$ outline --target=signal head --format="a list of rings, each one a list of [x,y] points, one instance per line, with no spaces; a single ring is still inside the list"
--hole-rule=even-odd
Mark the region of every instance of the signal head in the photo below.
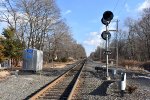
[[[103,19],[110,22],[113,18],[114,16],[112,12],[110,11],[105,11],[103,14]]]

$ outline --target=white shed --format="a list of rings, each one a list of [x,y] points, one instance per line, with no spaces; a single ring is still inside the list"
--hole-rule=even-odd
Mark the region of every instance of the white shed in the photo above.
[[[36,71],[42,70],[43,64],[43,51],[35,49],[25,49],[23,53],[23,70]]]

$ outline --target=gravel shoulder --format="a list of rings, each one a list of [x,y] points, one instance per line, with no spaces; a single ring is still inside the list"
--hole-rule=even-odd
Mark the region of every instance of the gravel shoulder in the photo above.
[[[76,89],[76,95],[75,93],[73,97],[74,99],[83,100],[150,100],[150,79],[148,78],[142,77],[145,76],[149,77],[149,75],[147,74],[143,74],[131,72],[129,72],[125,70],[117,69],[118,74],[117,74],[115,80],[113,77],[111,81],[107,81],[103,78],[105,78],[105,73],[102,71],[98,72],[98,74],[95,70],[96,65],[97,66],[101,66],[101,64],[96,62],[88,61],[85,65],[85,67],[81,76],[82,76],[81,81],[80,79],[79,84]],[[70,64],[63,68],[49,68],[43,69],[43,71],[35,74],[30,72],[22,72],[20,71],[18,76],[12,75],[11,75],[4,80],[0,81],[0,100],[22,100],[47,83],[51,81],[67,70],[73,66],[73,65]],[[130,87],[138,87],[130,95],[127,90],[124,97],[120,97],[120,92],[117,85],[120,80],[120,72],[124,70],[127,74],[127,86]],[[110,71],[110,75],[112,75],[111,73]]]
[[[96,63],[89,61],[85,66],[84,70],[82,74],[82,77],[77,88],[76,89],[76,94],[74,94],[73,99],[95,100],[150,100],[150,79],[145,78],[137,76],[141,74],[139,74],[136,73],[136,77],[132,77],[132,74],[133,76],[134,72],[127,72],[127,86],[128,88],[137,87],[137,89],[136,89],[131,93],[130,94],[128,90],[125,91],[124,97],[121,97],[120,92],[118,85],[121,79],[118,74],[117,78],[113,79],[114,78],[110,78],[113,80],[108,81],[104,80],[105,74],[106,73],[101,72],[97,73],[94,68],[96,67],[94,66],[102,66],[98,63]],[[147,76],[147,74],[142,74],[143,75]]]
[[[14,75],[12,75],[8,76],[5,80],[1,80],[0,83],[0,100],[22,100],[24,99],[35,91],[39,89],[47,83],[53,80],[67,70],[72,67],[74,66],[72,65],[67,65],[66,67],[56,68],[49,68],[43,69],[43,71],[38,73],[28,72],[19,71],[18,76]]]

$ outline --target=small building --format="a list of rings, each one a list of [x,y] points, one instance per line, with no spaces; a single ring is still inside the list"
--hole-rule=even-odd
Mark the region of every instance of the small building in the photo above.
[[[6,69],[11,68],[11,60],[6,60],[0,63],[0,69]]]
[[[30,71],[36,71],[34,72],[41,70],[42,70],[43,66],[43,51],[35,49],[25,49],[23,52],[23,70]]]

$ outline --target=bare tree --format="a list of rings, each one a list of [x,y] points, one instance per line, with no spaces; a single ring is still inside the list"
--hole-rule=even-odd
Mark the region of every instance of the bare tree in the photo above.
[[[135,20],[131,18],[127,18],[125,22],[125,26],[129,29],[123,32],[123,31],[118,32],[118,34],[116,34],[118,38],[118,47],[119,59],[128,59],[132,60],[145,61],[150,60],[150,33],[149,35],[150,29],[150,8],[146,8],[148,9],[144,9],[143,12],[142,17],[137,20]],[[111,47],[116,47],[116,38],[114,38],[110,44]],[[112,58],[115,58],[114,53],[116,51],[112,52]],[[95,52],[91,54],[93,56],[98,53],[97,52],[96,50]]]
[[[18,22],[20,18],[20,15],[19,14],[16,6],[14,6],[16,2],[16,0],[4,0],[3,2],[2,0],[0,5],[2,6],[0,6],[2,9],[0,11],[0,22],[6,22],[9,26],[14,28],[16,32],[15,33],[16,36],[19,40],[20,38],[19,37],[19,33],[17,31]],[[14,5],[11,4],[14,3]]]
[[[141,33],[139,35],[144,38],[145,48],[146,46],[145,50],[147,51],[145,51],[147,54],[147,59],[150,59],[150,33],[149,35],[150,29],[150,8],[146,9],[145,9],[143,13],[143,16],[141,20],[138,25],[139,25],[139,29],[141,29],[138,31],[142,31],[138,33]]]
[[[44,58],[48,61],[52,60],[57,57],[59,59],[71,57],[71,56],[75,58],[86,56],[85,51],[82,45],[77,44],[73,38],[69,27],[64,20],[62,20],[60,15],[60,11],[56,4],[54,0],[6,0],[2,2],[1,6],[5,10],[1,11],[0,18],[1,18],[0,22],[6,22],[7,24],[15,29],[15,33],[16,37],[17,38],[24,43],[26,43],[27,48],[36,48],[44,51]],[[78,51],[79,52],[81,53],[79,55]],[[76,50],[73,49],[77,48],[76,49]]]
[[[13,0],[15,1],[10,0],[6,0],[6,2],[3,2],[2,5],[5,10],[3,11],[1,11],[1,21],[7,22],[10,26],[14,27],[16,31],[16,34],[17,38],[27,41],[27,47],[35,47],[38,49],[43,49],[43,44],[46,34],[51,31],[51,26],[59,21],[60,17],[60,12],[57,6],[56,5],[54,0]],[[26,39],[21,39],[24,38]]]

